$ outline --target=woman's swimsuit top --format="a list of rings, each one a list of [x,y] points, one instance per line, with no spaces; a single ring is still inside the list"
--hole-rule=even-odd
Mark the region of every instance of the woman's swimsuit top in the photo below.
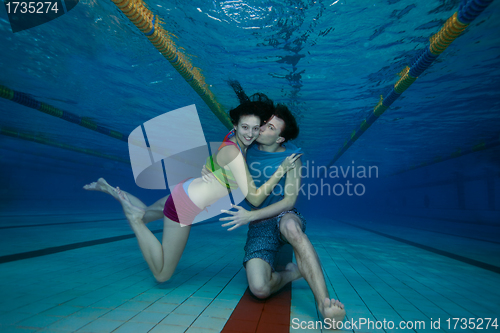
[[[226,170],[217,163],[216,158],[214,160],[213,156],[207,157],[206,168],[211,171],[218,181],[222,185],[229,189],[234,189],[238,187],[235,179],[233,174],[230,170]],[[220,151],[224,147],[231,145],[237,146],[241,153],[243,154],[242,150],[238,143],[235,143],[229,140],[229,139],[235,135],[234,130],[232,130],[226,136],[223,141],[223,142],[218,149]]]

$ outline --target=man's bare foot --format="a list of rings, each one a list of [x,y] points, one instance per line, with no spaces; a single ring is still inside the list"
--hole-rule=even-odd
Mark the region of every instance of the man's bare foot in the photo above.
[[[332,329],[340,328],[340,323],[344,320],[346,313],[345,309],[343,304],[337,300],[333,299],[325,298],[323,303],[319,309],[324,319],[328,318],[330,322],[328,324],[332,324]]]
[[[97,182],[93,182],[82,187],[86,190],[93,191],[100,191],[111,195],[116,198],[115,199],[119,200],[117,195],[115,189],[107,183],[105,179],[101,178],[99,178]]]
[[[291,281],[294,281],[299,279],[302,278],[302,275],[298,267],[295,263],[291,262],[287,264],[285,268],[286,271],[289,272]]]
[[[132,204],[125,193],[120,190],[118,186],[115,190],[116,196],[117,194],[118,199],[122,205],[125,215],[129,223],[145,223],[141,220],[145,214],[145,210]]]

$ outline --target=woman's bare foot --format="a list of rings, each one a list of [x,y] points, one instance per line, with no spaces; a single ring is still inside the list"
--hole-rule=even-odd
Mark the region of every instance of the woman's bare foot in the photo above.
[[[302,275],[296,264],[292,262],[291,262],[287,264],[285,268],[286,271],[289,272],[291,281],[294,281],[299,279],[302,278]]]
[[[112,195],[115,199],[119,200],[115,190],[117,190],[111,186],[107,183],[105,179],[101,178],[99,178],[97,182],[93,182],[82,187],[86,190],[93,191],[99,191]]]
[[[114,191],[115,191],[118,199],[122,205],[125,215],[129,223],[133,224],[140,223],[144,223],[142,220],[145,214],[145,210],[142,208],[133,205],[128,198],[126,194],[117,187]]]
[[[325,298],[323,303],[319,309],[324,319],[329,319],[330,323],[327,323],[332,325],[332,329],[340,328],[340,323],[344,320],[346,313],[345,309],[343,304],[337,300],[333,299]]]

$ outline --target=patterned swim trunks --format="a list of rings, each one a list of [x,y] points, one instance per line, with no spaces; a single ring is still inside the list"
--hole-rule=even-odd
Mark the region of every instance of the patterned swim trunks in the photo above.
[[[294,208],[293,210],[283,212],[277,216],[269,219],[251,222],[249,225],[246,244],[244,249],[245,253],[243,264],[245,266],[250,259],[259,258],[269,263],[273,271],[275,270],[275,261],[277,253],[283,245],[288,243],[288,241],[282,237],[280,230],[280,223],[283,216],[288,213],[292,213],[299,217],[302,223],[302,231],[305,232],[306,225],[306,221],[302,215]]]

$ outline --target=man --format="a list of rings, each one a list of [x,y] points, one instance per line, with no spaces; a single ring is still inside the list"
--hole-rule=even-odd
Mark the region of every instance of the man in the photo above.
[[[317,255],[309,239],[305,234],[305,220],[294,208],[299,193],[301,180],[300,174],[301,162],[299,158],[295,163],[297,168],[289,171],[272,193],[257,210],[248,211],[239,206],[234,206],[238,211],[224,211],[233,216],[220,219],[224,221],[232,221],[222,226],[231,226],[230,230],[250,222],[246,246],[244,263],[250,290],[257,298],[266,298],[279,290],[286,284],[301,277],[306,279],[315,297],[319,311],[325,319],[328,318],[336,322],[344,320],[345,312],[343,304],[336,300],[330,299],[320,263]],[[247,150],[247,164],[257,187],[268,179],[284,159],[291,154],[300,152],[300,149],[286,141],[297,138],[299,131],[295,118],[285,105],[277,105],[274,115],[261,129],[256,145]],[[285,271],[278,272],[274,271],[274,261],[278,251],[284,243],[289,243],[293,247],[298,267],[292,263],[287,264]],[[262,220],[262,216],[275,216],[275,217]],[[281,188],[281,194],[276,192]]]

